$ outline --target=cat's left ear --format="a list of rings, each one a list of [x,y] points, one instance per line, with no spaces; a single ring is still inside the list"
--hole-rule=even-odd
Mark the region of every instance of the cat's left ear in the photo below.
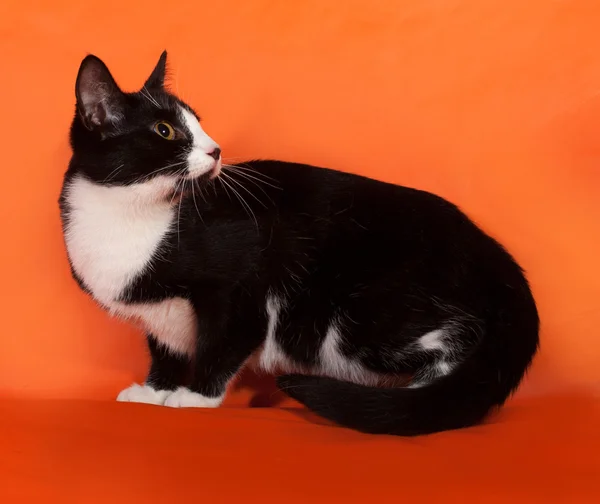
[[[164,89],[164,84],[166,71],[167,53],[166,49],[161,55],[157,64],[150,76],[145,83],[145,87],[149,89]]]

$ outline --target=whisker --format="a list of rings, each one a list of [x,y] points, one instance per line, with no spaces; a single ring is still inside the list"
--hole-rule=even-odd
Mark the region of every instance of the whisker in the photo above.
[[[222,157],[222,163],[225,164],[229,164],[246,163],[249,159],[253,159],[251,157],[247,156],[242,156],[238,157]]]
[[[182,178],[177,184],[175,187],[173,195],[170,201],[170,204],[172,204],[176,196],[180,186],[181,185],[185,182],[185,179]]]
[[[157,108],[161,108],[159,103],[153,98],[148,90],[145,85],[144,85],[140,91],[141,94],[153,105]]]
[[[179,166],[186,163],[186,161],[180,161],[182,162],[175,163],[168,165],[164,166],[153,171],[148,174],[141,176],[138,180],[137,178],[136,183],[140,183],[144,182],[148,180],[154,175],[161,172],[174,167]]]
[[[267,208],[267,206],[257,197],[239,181],[235,179],[231,176],[225,173],[222,173],[222,175],[232,182],[245,191],[256,200],[259,204],[265,208]]]
[[[273,188],[278,190],[282,190],[282,188],[264,180],[256,176],[257,172],[251,172],[239,170],[238,168],[230,165],[225,165],[224,169],[233,173],[235,173],[245,178],[255,180],[253,181],[259,182]]]
[[[222,182],[229,187],[245,210],[249,217],[252,217],[258,230],[258,222],[254,213],[251,208],[245,200],[236,189],[225,180],[223,178]]]
[[[177,226],[178,247],[179,249],[180,239],[180,230],[181,210],[183,200],[183,196],[180,196],[179,205],[178,205]],[[185,190],[185,185],[186,179],[182,179],[183,183],[182,190],[183,193]]]
[[[204,224],[204,222],[199,209],[197,205],[195,194],[195,188],[196,186],[195,181],[192,181],[191,185],[192,189],[192,196],[195,208],[202,223]]]
[[[201,197],[205,204],[206,202],[207,204],[207,200],[202,186],[196,183],[197,184],[195,184],[199,191]]]
[[[221,184],[230,201],[232,201],[231,198],[231,197],[221,177],[217,177],[216,180],[218,180]],[[215,187],[215,194],[216,192],[216,185]]]
[[[279,182],[278,181],[272,177],[269,176],[259,171],[252,168],[246,164],[242,164],[242,165],[237,164],[235,165],[223,165],[232,168],[236,168],[243,171],[252,173],[256,176],[261,176],[275,183]]]
[[[241,177],[245,179],[250,183],[257,187],[267,198],[272,204],[275,204],[274,200],[270,197],[270,195],[266,192],[264,188],[259,185],[260,184],[251,179],[253,178],[252,177],[248,177],[244,174],[243,173],[232,170],[230,172]]]
[[[109,173],[109,174],[104,180],[103,182],[107,182],[112,180],[120,171],[120,170],[126,165],[122,164]]]

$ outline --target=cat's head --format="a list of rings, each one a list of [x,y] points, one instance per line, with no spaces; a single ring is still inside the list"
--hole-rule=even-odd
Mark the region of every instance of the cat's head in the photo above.
[[[128,93],[122,91],[116,83],[106,65],[98,58],[92,55],[88,56],[82,61],[76,81],[76,112],[71,131],[71,143],[73,151],[71,169],[97,184],[109,186],[128,186],[151,200],[167,198],[190,181],[201,181],[217,176],[221,168],[221,152],[218,144],[203,131],[199,118],[192,108],[164,88],[167,55],[165,50],[148,79],[138,92]]]

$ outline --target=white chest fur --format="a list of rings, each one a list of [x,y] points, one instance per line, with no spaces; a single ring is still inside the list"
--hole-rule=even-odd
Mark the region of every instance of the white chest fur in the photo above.
[[[65,232],[65,240],[70,260],[74,270],[97,301],[112,313],[119,316],[137,320],[160,341],[171,349],[181,353],[192,352],[195,335],[196,321],[193,308],[187,300],[177,298],[149,304],[124,304],[117,301],[129,283],[147,267],[175,221],[175,210],[166,204],[142,204],[147,192],[156,191],[157,187],[148,187],[148,183],[139,186],[119,187],[109,187],[95,184],[83,178],[75,178],[67,189],[66,196],[70,211]],[[157,178],[153,184],[168,183]]]
[[[67,190],[67,199],[70,209],[65,236],[66,245],[73,268],[97,301],[108,307],[113,302],[121,295],[128,284],[146,268],[174,221],[174,210],[166,205],[136,205],[136,187],[109,187],[95,184],[83,178],[74,178]]]
[[[176,353],[190,355],[194,353],[197,334],[197,322],[194,310],[190,302],[182,298],[171,298],[158,303],[132,304],[113,303],[110,308],[111,312],[121,317],[138,321],[147,332],[153,335],[155,339]]]

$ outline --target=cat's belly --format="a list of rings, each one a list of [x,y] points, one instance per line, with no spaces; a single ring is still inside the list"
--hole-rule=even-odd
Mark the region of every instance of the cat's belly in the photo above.
[[[156,340],[171,351],[183,355],[193,355],[197,336],[197,318],[192,305],[187,299],[175,297],[158,302],[130,304],[115,302],[108,304],[107,308],[110,313],[121,318],[135,322],[139,325]]]
[[[338,320],[333,315],[324,340],[320,346],[317,359],[314,365],[309,367],[297,363],[287,354],[277,338],[281,312],[284,301],[278,297],[273,295],[267,297],[265,305],[268,321],[266,338],[262,346],[255,354],[249,363],[253,368],[270,373],[297,373],[320,375],[366,385],[376,385],[381,382],[382,376],[365,368],[360,362],[344,355],[340,349],[340,343],[343,337],[343,330]]]

